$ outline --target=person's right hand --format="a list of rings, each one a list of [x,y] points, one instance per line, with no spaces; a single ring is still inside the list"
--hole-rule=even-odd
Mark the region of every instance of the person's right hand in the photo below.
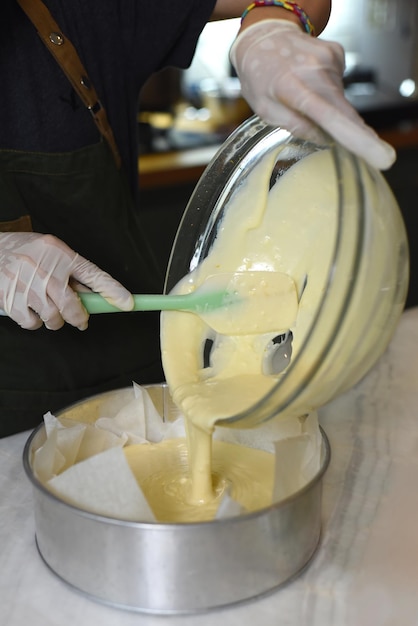
[[[100,294],[112,304],[127,312],[133,308],[133,297],[121,284],[88,260],[79,255],[59,239],[54,236],[35,233],[0,233],[0,308],[23,328],[31,330],[39,328],[44,324],[48,329],[57,330],[66,322],[82,330],[87,328],[89,316],[70,283],[78,283]]]
[[[345,60],[344,51],[340,44],[311,37],[296,24],[282,19],[265,19],[249,26],[240,33],[231,48],[230,57],[240,79],[242,94],[256,114],[267,123],[283,127],[295,135],[304,139],[317,140],[317,127],[322,128],[342,145],[355,154],[363,158],[372,166],[379,169],[388,169],[396,159],[395,149],[379,138],[375,131],[367,125],[345,97],[343,83]]]

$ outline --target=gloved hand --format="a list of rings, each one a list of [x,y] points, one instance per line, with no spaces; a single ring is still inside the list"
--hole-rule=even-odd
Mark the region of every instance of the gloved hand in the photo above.
[[[278,19],[266,19],[248,27],[239,34],[230,51],[230,57],[241,83],[242,94],[256,114],[267,123],[281,126],[295,135],[305,139],[316,140],[318,134],[315,128],[319,126],[349,150],[379,169],[388,169],[396,159],[395,149],[380,139],[372,129],[367,126],[345,97],[342,80],[345,64],[343,48],[339,44],[314,38],[304,32],[294,22]]]
[[[54,236],[35,233],[0,233],[0,307],[23,328],[32,330],[41,327],[43,323],[51,330],[58,330],[66,322],[82,330],[87,328],[89,316],[69,282],[74,281],[83,285],[100,294],[115,306],[127,311],[133,309],[133,297],[122,285],[95,265],[79,255],[59,239]]]

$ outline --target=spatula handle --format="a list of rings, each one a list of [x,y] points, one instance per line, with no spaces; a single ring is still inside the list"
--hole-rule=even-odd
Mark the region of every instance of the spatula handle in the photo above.
[[[170,310],[187,309],[193,304],[188,294],[175,296],[176,295],[146,294],[134,295],[134,306],[133,311],[149,311]],[[99,294],[92,292],[79,292],[78,294],[86,310],[91,314],[122,312],[122,310],[110,304]]]
[[[131,311],[150,311],[173,310],[182,310],[199,311],[202,307],[200,300],[194,293],[189,294],[177,295],[155,294],[137,294],[133,296],[134,300],[134,307]],[[89,314],[114,313],[121,313],[125,311],[111,304],[99,294],[94,292],[78,292],[79,297]],[[8,315],[4,311],[0,309],[0,316],[4,316]]]

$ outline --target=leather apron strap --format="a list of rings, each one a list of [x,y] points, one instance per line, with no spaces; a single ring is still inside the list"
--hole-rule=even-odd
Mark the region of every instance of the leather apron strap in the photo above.
[[[47,8],[41,0],[16,0],[36,28],[40,37],[67,77],[84,104],[90,112],[101,134],[108,143],[111,148],[118,170],[121,166],[121,159],[114,135],[109,123],[105,109],[101,103],[76,50],[69,39],[63,34]]]

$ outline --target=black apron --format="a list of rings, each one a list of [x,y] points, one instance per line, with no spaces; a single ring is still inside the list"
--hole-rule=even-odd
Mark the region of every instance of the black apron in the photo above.
[[[163,280],[148,244],[123,171],[117,167],[117,161],[108,141],[102,138],[98,143],[70,153],[50,154],[0,150],[0,231],[28,231],[54,234],[76,251],[109,273],[133,293],[154,293],[162,290]],[[5,436],[37,425],[46,411],[55,411],[81,399],[103,391],[129,385],[134,381],[143,384],[163,381],[159,341],[159,313],[124,313],[90,316],[88,330],[80,331],[67,324],[57,332],[43,328],[34,331],[24,330],[9,318],[0,317],[0,436]]]

